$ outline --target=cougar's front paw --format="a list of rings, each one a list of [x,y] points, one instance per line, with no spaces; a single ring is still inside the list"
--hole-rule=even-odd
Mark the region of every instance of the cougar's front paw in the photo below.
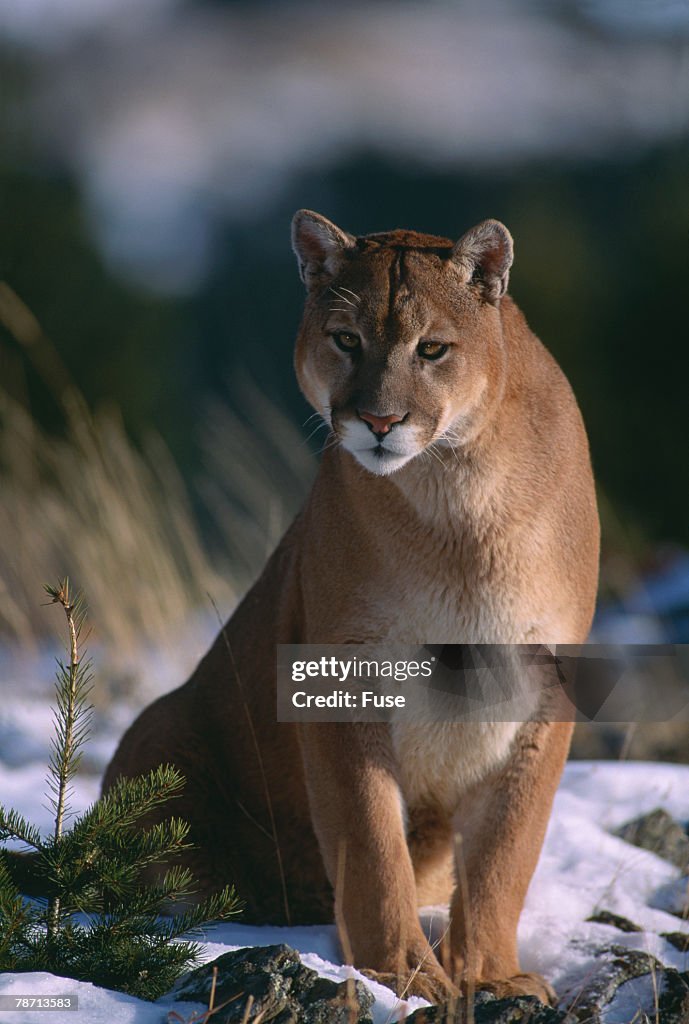
[[[360,972],[365,976],[391,989],[402,999],[412,996],[417,996],[425,999],[432,1003],[444,1002],[459,995],[459,990],[440,967],[430,964],[422,964],[400,973],[364,969]]]
[[[500,999],[525,995],[538,997],[545,1004],[554,1005],[557,1001],[556,993],[550,984],[540,975],[536,973],[522,973],[503,980],[485,981],[477,982],[476,989],[490,992]]]

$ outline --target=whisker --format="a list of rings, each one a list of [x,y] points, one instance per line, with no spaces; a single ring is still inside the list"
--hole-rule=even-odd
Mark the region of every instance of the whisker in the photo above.
[[[329,289],[337,298],[346,303],[349,307],[354,307],[355,303],[350,300],[346,295],[342,295],[337,289],[331,286]]]
[[[456,445],[460,443],[460,439],[456,435],[445,432],[436,440],[443,440],[447,442],[447,446],[451,451],[457,463],[461,465],[461,462]]]
[[[329,438],[319,451],[317,453],[319,456],[323,454],[327,451],[339,445],[341,440],[335,435],[330,435]]]
[[[436,448],[435,443],[430,444],[425,450],[436,459],[441,465],[445,466],[444,461]]]
[[[462,439],[456,434],[450,431],[446,431],[438,437],[438,441],[442,440],[446,441],[448,446],[452,452],[458,464],[461,463],[460,457],[458,451],[458,446],[461,447],[462,443]]]
[[[348,293],[353,296],[357,303],[361,303],[361,298],[353,291],[343,286],[340,286],[340,290]]]
[[[315,426],[305,439],[301,443],[305,446],[317,432],[325,427],[329,426],[327,422],[323,420]]]

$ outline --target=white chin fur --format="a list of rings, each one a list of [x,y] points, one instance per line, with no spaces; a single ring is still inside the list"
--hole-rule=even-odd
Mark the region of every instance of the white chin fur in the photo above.
[[[417,429],[408,427],[396,427],[390,437],[386,437],[381,451],[376,452],[376,445],[370,430],[363,422],[351,420],[340,427],[340,436],[342,445],[367,470],[376,475],[390,475],[399,469],[418,454]]]
[[[376,475],[390,475],[399,469],[413,458],[415,454],[400,454],[388,452],[377,454],[373,448],[355,450],[347,449],[365,469]]]

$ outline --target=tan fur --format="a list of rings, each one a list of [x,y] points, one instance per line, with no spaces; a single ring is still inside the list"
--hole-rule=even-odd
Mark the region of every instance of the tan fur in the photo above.
[[[598,524],[586,436],[574,397],[558,365],[535,337],[506,291],[513,245],[506,227],[488,220],[457,242],[401,231],[356,239],[318,215],[302,210],[294,220],[294,246],[309,294],[296,348],[296,369],[302,390],[333,431],[311,495],[264,570],[188,683],[146,709],[125,736],[105,777],[105,786],[165,761],[176,763],[189,781],[174,811],[189,820],[197,849],[186,858],[207,891],[233,880],[247,902],[246,920],[296,923],[328,920],[333,911],[354,963],[405,989],[436,999],[468,983],[549,997],[543,979],[519,971],[516,927],[569,745],[571,725],[549,722],[542,707],[525,723],[279,725],[275,720],[275,645],[279,643],[338,643],[397,640],[407,643],[580,643],[590,628],[597,582]],[[440,958],[431,950],[418,922],[417,905],[450,899],[451,928]],[[360,413],[402,419],[376,439]],[[438,361],[424,360],[417,346],[427,340],[450,345]],[[341,351],[333,335],[357,346],[354,354]]]

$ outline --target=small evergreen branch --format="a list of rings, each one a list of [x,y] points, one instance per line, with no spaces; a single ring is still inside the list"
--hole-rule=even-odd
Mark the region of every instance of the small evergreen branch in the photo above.
[[[5,864],[0,857],[0,963],[11,964],[14,960],[14,948],[16,941],[26,930],[30,917],[29,913],[20,894],[15,887]]]
[[[55,813],[54,842],[58,842],[62,834],[65,816],[68,812],[67,798],[69,782],[78,768],[79,749],[87,735],[91,708],[86,701],[90,687],[90,664],[81,665],[79,645],[85,612],[81,595],[72,596],[69,579],[65,578],[57,587],[46,585],[45,590],[53,603],[59,603],[65,611],[69,634],[69,663],[65,665],[59,661],[56,691],[57,710],[55,715],[56,735],[53,741],[50,763],[50,773],[55,794]]]
[[[148,774],[132,779],[119,779],[115,786],[74,823],[71,833],[74,840],[85,845],[97,843],[99,835],[110,833],[113,828],[124,829],[139,825],[141,818],[173,798],[181,795],[185,779],[175,767],[168,765],[161,765]]]
[[[97,861],[98,869],[104,882],[113,888],[117,887],[119,874],[131,874],[130,868],[139,873],[143,868],[169,858],[191,847],[187,839],[190,827],[182,819],[170,818],[134,835],[118,832],[111,837],[112,841],[103,843],[99,850]]]
[[[0,804],[0,841],[5,841],[9,839],[16,839],[38,851],[44,848],[39,829],[31,825],[19,813],[12,809],[7,809]]]
[[[17,812],[0,806],[0,840],[17,839],[33,850],[28,855],[0,849],[0,971],[44,971],[120,990],[147,999],[155,999],[168,990],[179,974],[199,963],[201,946],[181,937],[198,931],[206,922],[238,914],[241,905],[230,887],[182,913],[161,918],[161,906],[192,903],[197,883],[189,870],[178,865],[170,867],[154,885],[142,882],[142,870],[164,864],[190,848],[188,824],[176,817],[159,820],[162,807],[181,793],[185,780],[175,767],[164,764],[140,778],[120,780],[105,796],[67,826],[69,786],[79,764],[80,748],[88,733],[90,671],[79,650],[85,613],[80,598],[72,599],[67,580],[54,587],[45,587],[52,602],[61,604],[67,617],[69,636],[69,661],[57,668],[55,731],[49,766],[49,780],[54,797],[55,827],[47,840]],[[24,901],[19,891],[30,892],[37,902]],[[74,916],[80,911],[88,919],[86,925]]]
[[[184,912],[161,922],[159,926],[159,933],[165,937],[166,941],[170,941],[184,935],[198,933],[207,922],[225,919],[238,913],[241,907],[241,903],[233,886],[226,886],[224,889]]]
[[[46,584],[45,589],[52,602],[60,604],[65,611],[69,635],[69,661],[67,666],[58,661],[55,724],[56,735],[53,740],[49,766],[49,774],[54,794],[55,821],[52,845],[58,846],[63,833],[65,817],[68,812],[69,783],[78,769],[80,758],[80,748],[87,736],[91,709],[87,702],[91,676],[89,663],[81,664],[79,644],[85,612],[81,595],[72,596],[69,580],[65,578],[55,587]],[[55,940],[60,922],[60,896],[52,896],[49,901],[47,922],[48,940]]]

